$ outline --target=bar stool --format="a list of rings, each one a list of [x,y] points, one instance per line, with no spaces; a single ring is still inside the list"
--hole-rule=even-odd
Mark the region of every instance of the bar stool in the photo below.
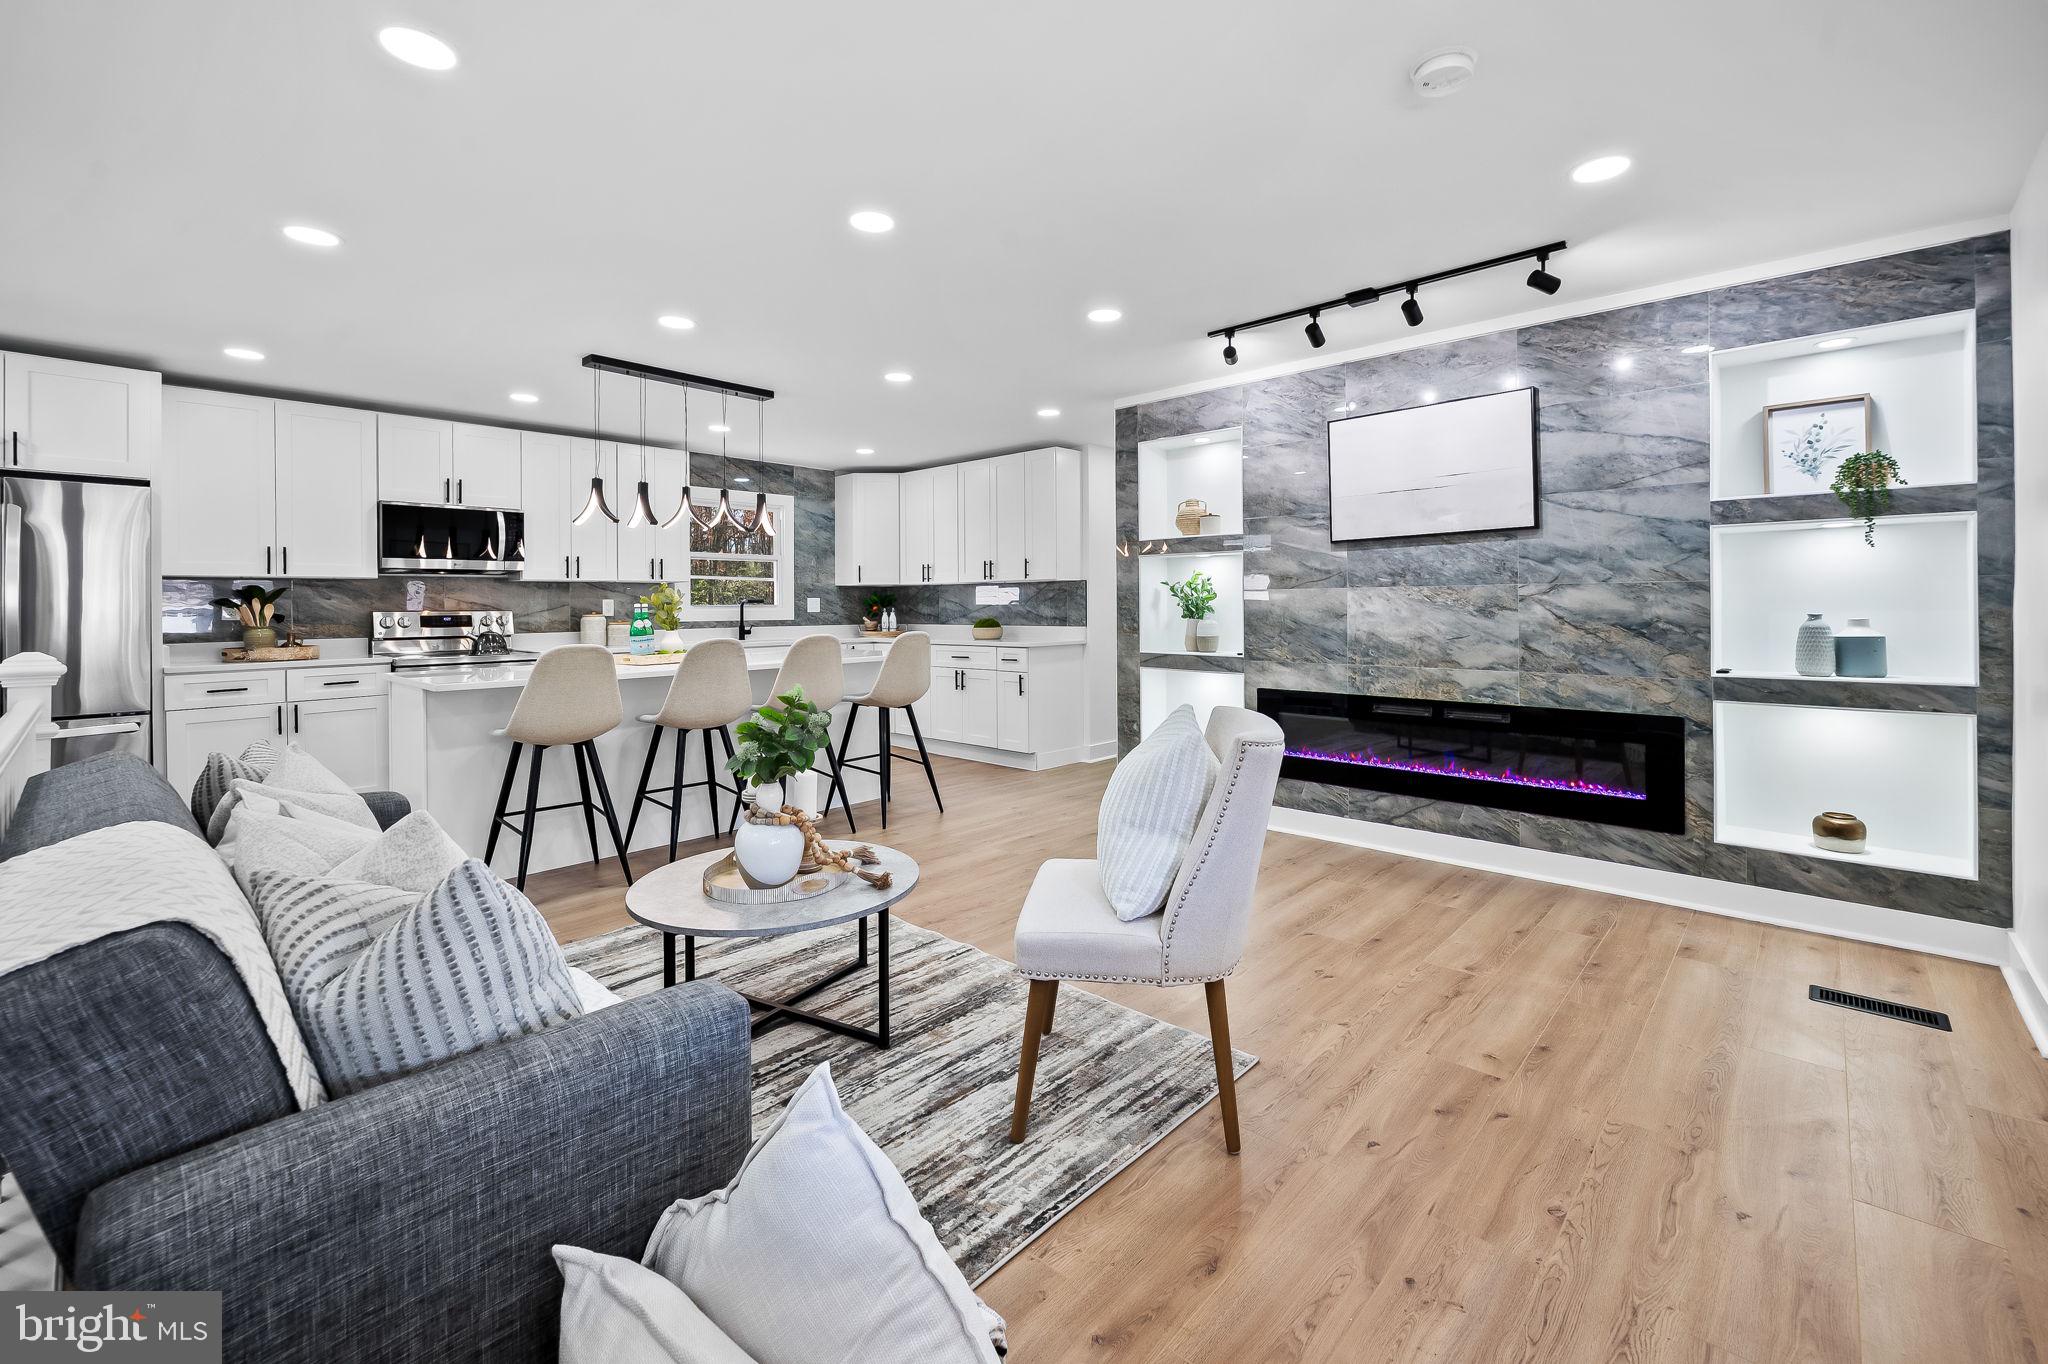
[[[522,838],[516,884],[522,891],[526,882],[534,817],[540,812],[579,807],[583,810],[594,865],[601,864],[594,817],[600,805],[627,883],[633,879],[594,739],[618,727],[624,714],[614,661],[607,649],[579,644],[549,650],[538,659],[506,726],[492,735],[513,741],[487,843],[485,862],[492,860],[502,827]],[[581,800],[544,806],[537,804],[544,753],[552,746],[570,745],[574,749]],[[507,816],[507,805],[523,747],[531,746],[524,825],[514,824]],[[599,805],[593,805],[590,788],[594,777]]]
[[[712,737],[715,731],[729,759],[735,750],[727,726],[745,717],[753,708],[745,651],[737,640],[720,638],[692,645],[684,655],[659,712],[638,718],[652,727],[646,758],[625,834],[629,847],[643,802],[660,806],[670,812],[669,861],[676,860],[680,829],[681,792],[701,786],[705,787],[715,836],[721,823],[718,792],[729,790],[734,797],[731,819],[723,821],[728,832],[737,822],[742,794],[737,779],[729,786],[719,782]],[[673,775],[670,786],[650,788],[651,775],[665,730],[675,732]],[[702,732],[705,776],[700,781],[684,782],[690,732]]]
[[[806,700],[827,713],[843,699],[844,679],[840,640],[834,636],[819,634],[802,637],[790,646],[771,687],[770,698],[782,696],[794,687],[802,687]],[[840,771],[841,765],[838,752],[832,744],[828,730],[826,737],[826,750],[833,770],[823,810],[819,812],[820,822],[828,815],[833,792],[837,792],[852,831],[856,831]]]
[[[850,707],[840,745],[841,766],[879,776],[882,826],[886,829],[888,807],[892,792],[891,772],[894,761],[913,761],[896,753],[891,743],[891,711],[901,709],[909,720],[918,751],[917,763],[922,764],[940,813],[945,809],[912,705],[930,690],[930,638],[927,633],[912,631],[897,636],[889,646],[873,686],[864,696],[849,698]],[[878,752],[872,755],[851,756],[851,739],[858,710],[865,705],[877,712]],[[874,769],[859,765],[873,757],[879,765]]]

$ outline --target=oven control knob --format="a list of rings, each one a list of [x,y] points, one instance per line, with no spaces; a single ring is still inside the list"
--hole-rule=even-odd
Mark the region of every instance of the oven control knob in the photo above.
[[[398,624],[400,628],[410,628],[414,625],[413,618],[409,615],[401,615],[398,619]]]
[[[388,630],[392,628],[393,621],[389,614],[381,615],[377,618],[377,624],[380,629]]]

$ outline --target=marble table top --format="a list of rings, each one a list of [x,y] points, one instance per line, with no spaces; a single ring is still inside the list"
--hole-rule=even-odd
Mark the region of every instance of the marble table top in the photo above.
[[[897,850],[868,842],[881,861],[867,870],[889,872],[894,880],[888,890],[877,889],[857,879],[813,897],[786,903],[753,906],[711,901],[701,891],[706,869],[729,854],[729,847],[696,854],[641,875],[627,891],[626,904],[629,914],[641,924],[673,934],[708,937],[761,937],[785,935],[846,922],[876,914],[904,898],[917,883],[920,869],[914,859]],[[858,841],[828,840],[827,846],[836,850],[863,846]]]

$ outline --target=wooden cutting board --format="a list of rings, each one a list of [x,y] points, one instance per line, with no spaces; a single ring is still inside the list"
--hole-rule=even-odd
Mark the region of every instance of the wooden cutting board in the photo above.
[[[311,660],[321,657],[318,645],[298,645],[260,648],[229,647],[221,650],[221,657],[225,663],[268,663]]]

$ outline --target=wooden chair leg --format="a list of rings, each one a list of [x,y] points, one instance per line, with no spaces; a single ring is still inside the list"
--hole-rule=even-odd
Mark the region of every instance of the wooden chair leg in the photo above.
[[[1058,981],[1048,982],[1051,987],[1048,991],[1043,1020],[1042,1033],[1048,1035],[1052,1032],[1057,1001],[1057,993]]]
[[[1030,984],[1010,1139],[1012,1144],[1021,1143],[1026,1132],[1040,1045],[1057,987],[1057,981],[1033,980]]]
[[[1205,983],[1209,1021],[1216,1067],[1227,1152],[1236,1155],[1240,1149],[1240,1137],[1234,1081],[1234,1063],[1230,1038],[1224,981],[1217,980]]]

